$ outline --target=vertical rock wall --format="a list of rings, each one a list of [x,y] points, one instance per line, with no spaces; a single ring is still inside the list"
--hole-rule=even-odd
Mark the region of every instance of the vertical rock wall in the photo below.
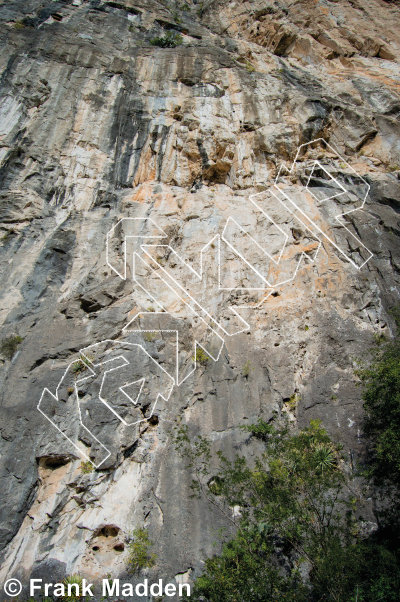
[[[190,433],[210,436],[215,447],[231,457],[238,451],[252,456],[257,448],[238,427],[262,417],[268,420],[284,413],[301,428],[317,417],[355,462],[362,449],[360,392],[353,371],[356,360],[377,334],[391,331],[387,309],[398,303],[400,260],[399,5],[381,0],[332,2],[186,2],[70,0],[42,1],[1,1],[0,122],[1,338],[18,335],[23,339],[12,359],[3,356],[0,377],[1,396],[0,451],[2,506],[0,510],[2,577],[57,576],[78,573],[92,580],[126,573],[129,537],[134,527],[145,525],[155,543],[156,561],[149,577],[185,579],[200,572],[204,558],[213,553],[217,530],[230,524],[206,504],[190,498],[191,476],[171,441],[171,427],[187,423]],[[59,391],[62,419],[76,438],[71,443],[36,409],[45,386],[54,394],[69,364],[79,361],[79,350],[108,339],[116,350],[140,344],[148,367],[154,360],[167,371],[174,355],[173,341],[162,330],[180,331],[180,368],[191,371],[199,325],[184,302],[167,286],[161,295],[159,275],[169,272],[225,329],[217,361],[199,356],[195,371],[153,410],[142,403],[127,425],[112,412],[93,405],[86,385],[75,385],[87,368],[74,369]],[[285,184],[294,196],[304,187],[308,163],[318,160],[334,175],[336,186],[357,187],[361,177],[370,189],[364,205],[345,222],[362,246],[343,238],[348,259],[326,240],[340,240],[340,226],[322,206],[307,207],[325,239],[314,258],[318,238],[278,209],[274,221],[287,236],[288,266],[300,262],[294,278],[274,278],[270,267],[271,287],[228,247],[221,263],[227,288],[240,287],[241,294],[220,292],[215,271],[198,282],[183,261],[199,271],[201,252],[209,242],[205,266],[211,266],[223,237],[236,236],[236,242],[257,264],[254,244],[229,229],[233,219],[263,247],[271,225],[249,199],[256,193],[266,202],[281,163],[291,167],[299,147],[322,137],[339,155],[322,143],[303,147],[297,169]],[[124,226],[115,231],[114,259],[106,256],[106,236],[121,219],[162,228],[164,237],[141,275],[142,286],[132,280],[132,254],[151,241],[151,232],[134,235],[123,249]],[[78,444],[94,459],[99,452],[81,429],[74,394],[97,416],[96,433],[111,453],[98,470],[83,473]],[[348,260],[366,249],[374,254],[362,268]],[[114,260],[123,261],[124,250],[128,256],[126,280],[116,274]],[[138,328],[157,334],[127,332],[126,327],[138,313],[143,321]],[[161,47],[150,43],[169,35],[182,42],[175,47]],[[314,174],[313,185],[318,191],[330,186],[323,174]],[[237,307],[248,304],[240,319],[228,313],[227,304]],[[265,287],[266,301],[248,290]],[[249,327],[232,334],[242,318]],[[204,334],[215,322],[200,320]]]

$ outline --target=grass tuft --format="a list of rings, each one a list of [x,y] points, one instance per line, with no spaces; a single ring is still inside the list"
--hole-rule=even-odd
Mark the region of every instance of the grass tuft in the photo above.
[[[242,372],[242,376],[247,378],[249,375],[252,369],[250,361],[246,361],[246,362],[243,367]]]
[[[23,338],[17,335],[14,335],[9,337],[3,338],[0,344],[0,353],[7,359],[11,361],[17,350],[19,345],[23,340]]]
[[[92,462],[88,461],[82,461],[80,465],[81,472],[84,474],[88,474],[92,472],[94,469]]]

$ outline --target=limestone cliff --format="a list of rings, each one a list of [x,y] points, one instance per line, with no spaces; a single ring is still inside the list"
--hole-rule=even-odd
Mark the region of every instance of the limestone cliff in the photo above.
[[[255,453],[239,425],[285,413],[301,427],[318,417],[355,463],[362,447],[362,405],[354,371],[355,361],[378,333],[391,331],[387,310],[398,303],[400,288],[400,71],[400,5],[385,0],[277,0],[180,2],[149,0],[1,0],[0,121],[1,338],[21,337],[14,354],[3,355],[0,376],[1,402],[1,582],[12,575],[27,583],[29,576],[80,574],[92,580],[126,574],[127,546],[132,529],[145,524],[155,545],[156,565],[147,572],[155,578],[186,579],[200,573],[205,557],[214,553],[217,528],[228,525],[216,511],[190,497],[191,476],[171,441],[171,427],[185,422],[192,433],[205,433],[224,454]],[[98,405],[84,377],[108,357],[115,360],[122,349],[138,351],[131,384],[152,373],[140,404]],[[45,388],[59,396],[46,402],[59,431],[37,408]],[[78,446],[99,468],[85,474]],[[102,349],[96,347],[86,362],[82,350],[107,340]],[[77,406],[86,408],[86,432],[80,421]],[[175,332],[179,334],[179,356],[174,369]],[[276,259],[284,248],[285,269]],[[199,340],[205,351],[195,352],[194,341]],[[151,405],[161,388],[166,394]]]

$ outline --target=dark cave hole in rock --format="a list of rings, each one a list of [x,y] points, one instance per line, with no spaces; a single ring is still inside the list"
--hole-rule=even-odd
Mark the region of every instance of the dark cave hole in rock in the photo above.
[[[140,408],[140,409],[142,413],[143,417],[146,417],[146,414],[149,408],[150,408],[150,404],[147,404]]]
[[[119,552],[117,553],[121,553],[123,552],[125,548],[123,543],[118,543],[113,547],[114,551]]]
[[[71,462],[71,458],[68,456],[49,456],[47,457],[43,457],[38,459],[39,466],[43,468],[54,470]]]
[[[108,537],[116,537],[118,534],[120,530],[119,528],[113,525],[108,525],[106,526],[105,526],[99,531],[97,535],[99,536]]]

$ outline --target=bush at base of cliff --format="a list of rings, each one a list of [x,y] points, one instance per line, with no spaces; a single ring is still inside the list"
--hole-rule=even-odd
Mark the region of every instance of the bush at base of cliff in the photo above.
[[[221,555],[206,559],[204,573],[196,580],[191,602],[273,602],[277,600],[355,602],[400,601],[400,561],[398,549],[379,531],[368,538],[362,535],[362,525],[358,518],[359,505],[351,495],[351,483],[345,471],[340,445],[334,445],[318,421],[311,422],[310,427],[298,433],[292,433],[286,428],[276,429],[260,421],[247,429],[264,442],[265,450],[250,466],[244,458],[239,456],[231,463],[220,453],[218,474],[211,470],[213,459],[209,442],[201,437],[191,441],[185,428],[180,428],[176,437],[177,446],[182,450],[194,475],[193,486],[196,495],[205,497],[237,527],[236,537],[224,544]]]
[[[400,309],[393,312],[397,328],[396,335],[391,341],[379,336],[376,340],[376,344],[372,350],[372,363],[367,367],[360,368],[357,373],[365,387],[363,395],[366,417],[364,423],[364,431],[372,443],[372,448],[373,455],[370,460],[370,474],[378,485],[389,484],[400,488],[400,338],[399,334],[400,324]]]

